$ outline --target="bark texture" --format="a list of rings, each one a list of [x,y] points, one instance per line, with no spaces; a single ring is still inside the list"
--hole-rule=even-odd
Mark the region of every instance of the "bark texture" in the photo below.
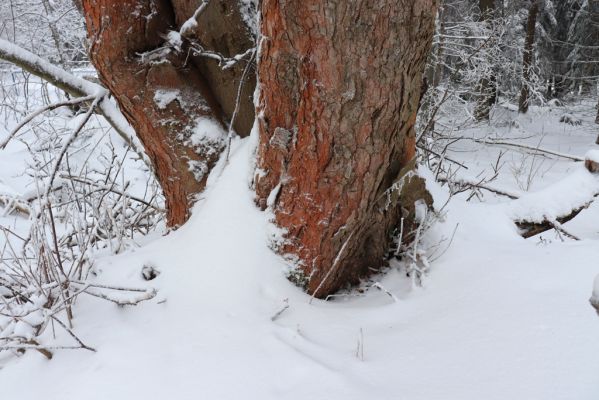
[[[90,57],[96,68],[103,83],[114,95],[122,111],[137,133],[151,161],[166,199],[167,219],[170,226],[180,225],[187,220],[191,206],[197,195],[205,186],[208,174],[226,143],[226,129],[232,113],[231,105],[237,97],[237,88],[241,75],[239,66],[230,69],[217,78],[222,80],[229,79],[234,83],[222,90],[217,90],[218,85],[209,81],[219,74],[204,74],[208,63],[217,64],[213,59],[197,59],[192,56],[189,63],[190,43],[185,39],[180,48],[165,46],[165,37],[170,30],[178,31],[181,24],[194,14],[201,1],[137,0],[83,0],[82,4],[91,43]],[[236,39],[243,31],[248,39],[226,49],[235,53],[240,46],[251,47],[251,36],[239,14],[220,7],[224,2],[233,4],[235,0],[211,2],[212,16],[222,12],[231,15],[227,21],[229,31]],[[247,103],[252,103],[248,96],[244,103],[244,115],[237,120],[241,135],[248,133],[248,120],[253,119],[253,111],[247,112]],[[205,37],[225,38],[222,24],[203,24]],[[203,135],[197,128],[201,119],[210,119],[212,125],[221,135]],[[199,36],[203,29],[198,25],[193,34]],[[250,81],[246,90],[254,90]]]
[[[536,25],[540,4],[540,0],[534,0],[530,7],[527,22],[525,43],[523,55],[523,66],[522,87],[519,102],[519,113],[526,113],[528,110],[530,98],[530,88],[529,83],[531,76],[531,72],[534,54],[534,48]]]
[[[260,137],[255,185],[258,204],[263,208],[272,207],[277,225],[285,230],[285,238],[278,249],[300,265],[299,281],[315,296],[322,297],[382,266],[394,231],[404,212],[397,196],[403,183],[412,182],[407,166],[415,154],[414,126],[425,62],[432,40],[436,0],[368,0],[357,2],[334,0],[310,0],[294,2],[263,0],[261,6],[261,30],[263,37],[258,65],[260,91],[258,117]]]
[[[199,15],[196,28],[190,33],[190,38],[206,50],[216,52],[228,58],[238,55],[255,46],[255,40],[251,31],[244,21],[239,8],[239,0],[210,0],[204,11]],[[246,65],[246,61],[239,62],[229,68],[225,68],[213,59],[191,52],[190,56],[192,63],[197,67],[204,77],[212,93],[224,112],[226,118],[230,121],[237,103],[237,93],[241,78]],[[238,110],[234,123],[235,131],[242,137],[248,136],[254,121],[254,112],[253,95],[256,84],[255,67],[252,67],[252,73],[247,75],[247,80],[243,83]],[[181,26],[184,22],[190,18],[202,3],[202,0],[172,0],[177,26]],[[249,60],[249,54],[243,60]]]

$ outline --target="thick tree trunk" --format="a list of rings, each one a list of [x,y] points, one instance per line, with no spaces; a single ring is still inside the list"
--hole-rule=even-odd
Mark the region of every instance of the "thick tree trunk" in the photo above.
[[[165,45],[165,38],[170,30],[179,31],[179,27],[194,14],[195,10],[202,4],[202,0],[157,0],[153,1],[133,0],[82,0],[91,45],[91,59],[98,71],[101,80],[114,95],[122,111],[135,129],[151,160],[166,199],[168,225],[175,226],[185,222],[196,196],[205,186],[208,174],[226,143],[226,129],[236,103],[237,89],[246,60],[219,74],[216,60],[203,57],[196,57],[191,49],[189,40],[184,38],[181,47]],[[253,46],[251,36],[239,13],[232,5],[238,5],[235,0],[213,0],[205,11],[213,16],[226,12],[226,29],[220,24],[199,24],[189,35],[223,40],[219,49],[229,56]],[[249,81],[240,100],[240,112],[235,125],[240,134],[247,134],[253,118],[253,110],[250,96],[254,83]],[[220,86],[222,80],[230,81],[229,86]]]
[[[255,185],[258,202],[262,208],[272,207],[277,225],[284,229],[285,234],[278,250],[289,257],[299,268],[296,278],[315,296],[322,297],[382,266],[394,230],[402,217],[402,207],[413,208],[414,198],[401,205],[394,201],[403,183],[411,184],[406,167],[415,155],[414,125],[425,62],[432,40],[436,0],[367,0],[355,3],[337,0],[311,0],[287,2],[263,0],[261,6],[261,30],[263,37],[259,54],[258,73],[260,89],[258,120],[260,137]]]
[[[519,102],[519,113],[526,113],[528,110],[530,98],[530,88],[529,84],[531,76],[532,65],[534,53],[534,48],[536,25],[537,17],[539,12],[540,2],[539,0],[534,0],[530,7],[527,22],[525,44],[523,56],[523,66],[522,87]]]
[[[495,77],[491,75],[482,78],[478,85],[478,100],[474,112],[474,116],[477,121],[488,121],[490,117],[490,112],[493,105],[496,101],[497,96],[496,81]],[[495,11],[495,0],[479,0],[480,17],[480,21],[484,21],[486,24],[492,18]]]

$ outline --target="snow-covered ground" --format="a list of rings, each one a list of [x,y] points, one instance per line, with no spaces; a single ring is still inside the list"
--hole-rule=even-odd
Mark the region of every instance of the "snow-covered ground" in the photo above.
[[[33,351],[5,361],[0,372],[0,397],[10,399],[367,399],[446,400],[511,399],[594,400],[599,398],[599,319],[589,304],[594,278],[599,272],[599,205],[593,205],[564,226],[583,240],[561,240],[553,231],[528,239],[521,238],[510,216],[510,200],[486,193],[485,201],[467,200],[468,194],[455,195],[445,208],[444,219],[427,233],[426,242],[433,244],[454,237],[421,286],[413,288],[407,278],[393,268],[379,278],[379,284],[398,299],[374,287],[361,296],[341,296],[332,301],[313,300],[285,279],[286,264],[267,248],[272,231],[266,214],[255,208],[249,184],[254,138],[235,141],[229,165],[214,170],[207,190],[188,223],[175,232],[120,255],[100,258],[96,264],[97,282],[158,289],[157,298],[126,309],[98,299],[80,297],[75,310],[74,325],[79,337],[98,351],[57,351],[52,361]],[[585,122],[581,127],[558,122],[565,108],[532,108],[530,115],[517,117],[507,109],[496,109],[493,125],[463,129],[459,134],[468,137],[527,138],[520,142],[583,158],[596,139],[589,102],[568,107],[567,111]],[[548,188],[555,182],[583,172],[581,162],[532,155],[511,149],[502,158],[504,165],[493,184],[520,193]],[[462,140],[452,146],[451,157],[470,167],[457,173],[463,177],[480,177],[481,170],[490,175],[499,151],[508,148]],[[439,208],[447,199],[446,189],[429,182]],[[140,270],[149,265],[161,272],[155,280],[143,281]]]

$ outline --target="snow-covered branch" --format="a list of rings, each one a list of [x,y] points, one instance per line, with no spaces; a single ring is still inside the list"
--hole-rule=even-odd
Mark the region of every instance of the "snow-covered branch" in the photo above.
[[[209,0],[203,0],[201,5],[197,8],[193,15],[184,23],[182,25],[178,33],[183,37],[189,37],[196,28],[198,24],[198,20],[201,15],[209,4]]]
[[[0,39],[0,59],[10,62],[72,95],[76,97],[81,97],[98,96],[99,93],[105,93],[106,89],[99,85],[81,78],[75,76],[52,64],[40,57],[4,39]],[[150,164],[145,154],[137,144],[135,136],[135,132],[130,126],[118,108],[105,96],[97,107],[99,111],[128,145],[130,145],[134,150],[147,165],[151,165]]]

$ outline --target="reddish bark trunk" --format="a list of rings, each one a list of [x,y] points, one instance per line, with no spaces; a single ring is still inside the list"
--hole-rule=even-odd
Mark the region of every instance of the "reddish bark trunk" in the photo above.
[[[205,187],[208,174],[225,145],[225,129],[233,111],[230,105],[235,103],[237,89],[245,62],[222,73],[206,75],[211,79],[231,80],[231,84],[222,90],[213,82],[208,82],[202,71],[213,71],[216,60],[188,60],[188,48],[185,42],[181,51],[170,49],[157,50],[164,46],[165,36],[170,30],[179,30],[178,26],[191,17],[201,0],[156,0],[151,2],[138,0],[83,0],[82,4],[92,45],[90,55],[102,81],[115,97],[121,109],[136,131],[150,158],[166,199],[167,219],[170,226],[180,225],[188,218],[190,208],[199,192]],[[228,28],[236,40],[227,49],[234,53],[251,43],[250,35],[239,14],[221,8],[220,12],[228,12]],[[247,134],[253,115],[250,98],[247,93],[253,91],[253,82],[248,82],[241,106],[242,110],[236,124],[240,134]],[[201,118],[209,118],[222,129],[221,138],[202,140],[195,128]],[[214,33],[209,29],[223,27],[217,23],[198,28],[195,33],[222,38],[227,35],[221,31]],[[210,14],[219,14],[212,8],[227,3],[235,4],[234,0],[215,1],[211,2]],[[244,32],[246,41],[237,41]]]
[[[258,116],[260,141],[255,182],[257,200],[261,207],[272,206],[277,225],[285,229],[285,239],[278,250],[296,261],[305,277],[308,291],[318,297],[322,297],[382,266],[391,240],[391,234],[402,216],[401,205],[388,202],[391,187],[400,176],[400,171],[415,155],[414,126],[426,57],[432,40],[436,0],[366,0],[358,3],[335,0],[310,0],[294,2],[263,0],[261,7],[261,29],[263,37],[258,66],[260,93]]]

